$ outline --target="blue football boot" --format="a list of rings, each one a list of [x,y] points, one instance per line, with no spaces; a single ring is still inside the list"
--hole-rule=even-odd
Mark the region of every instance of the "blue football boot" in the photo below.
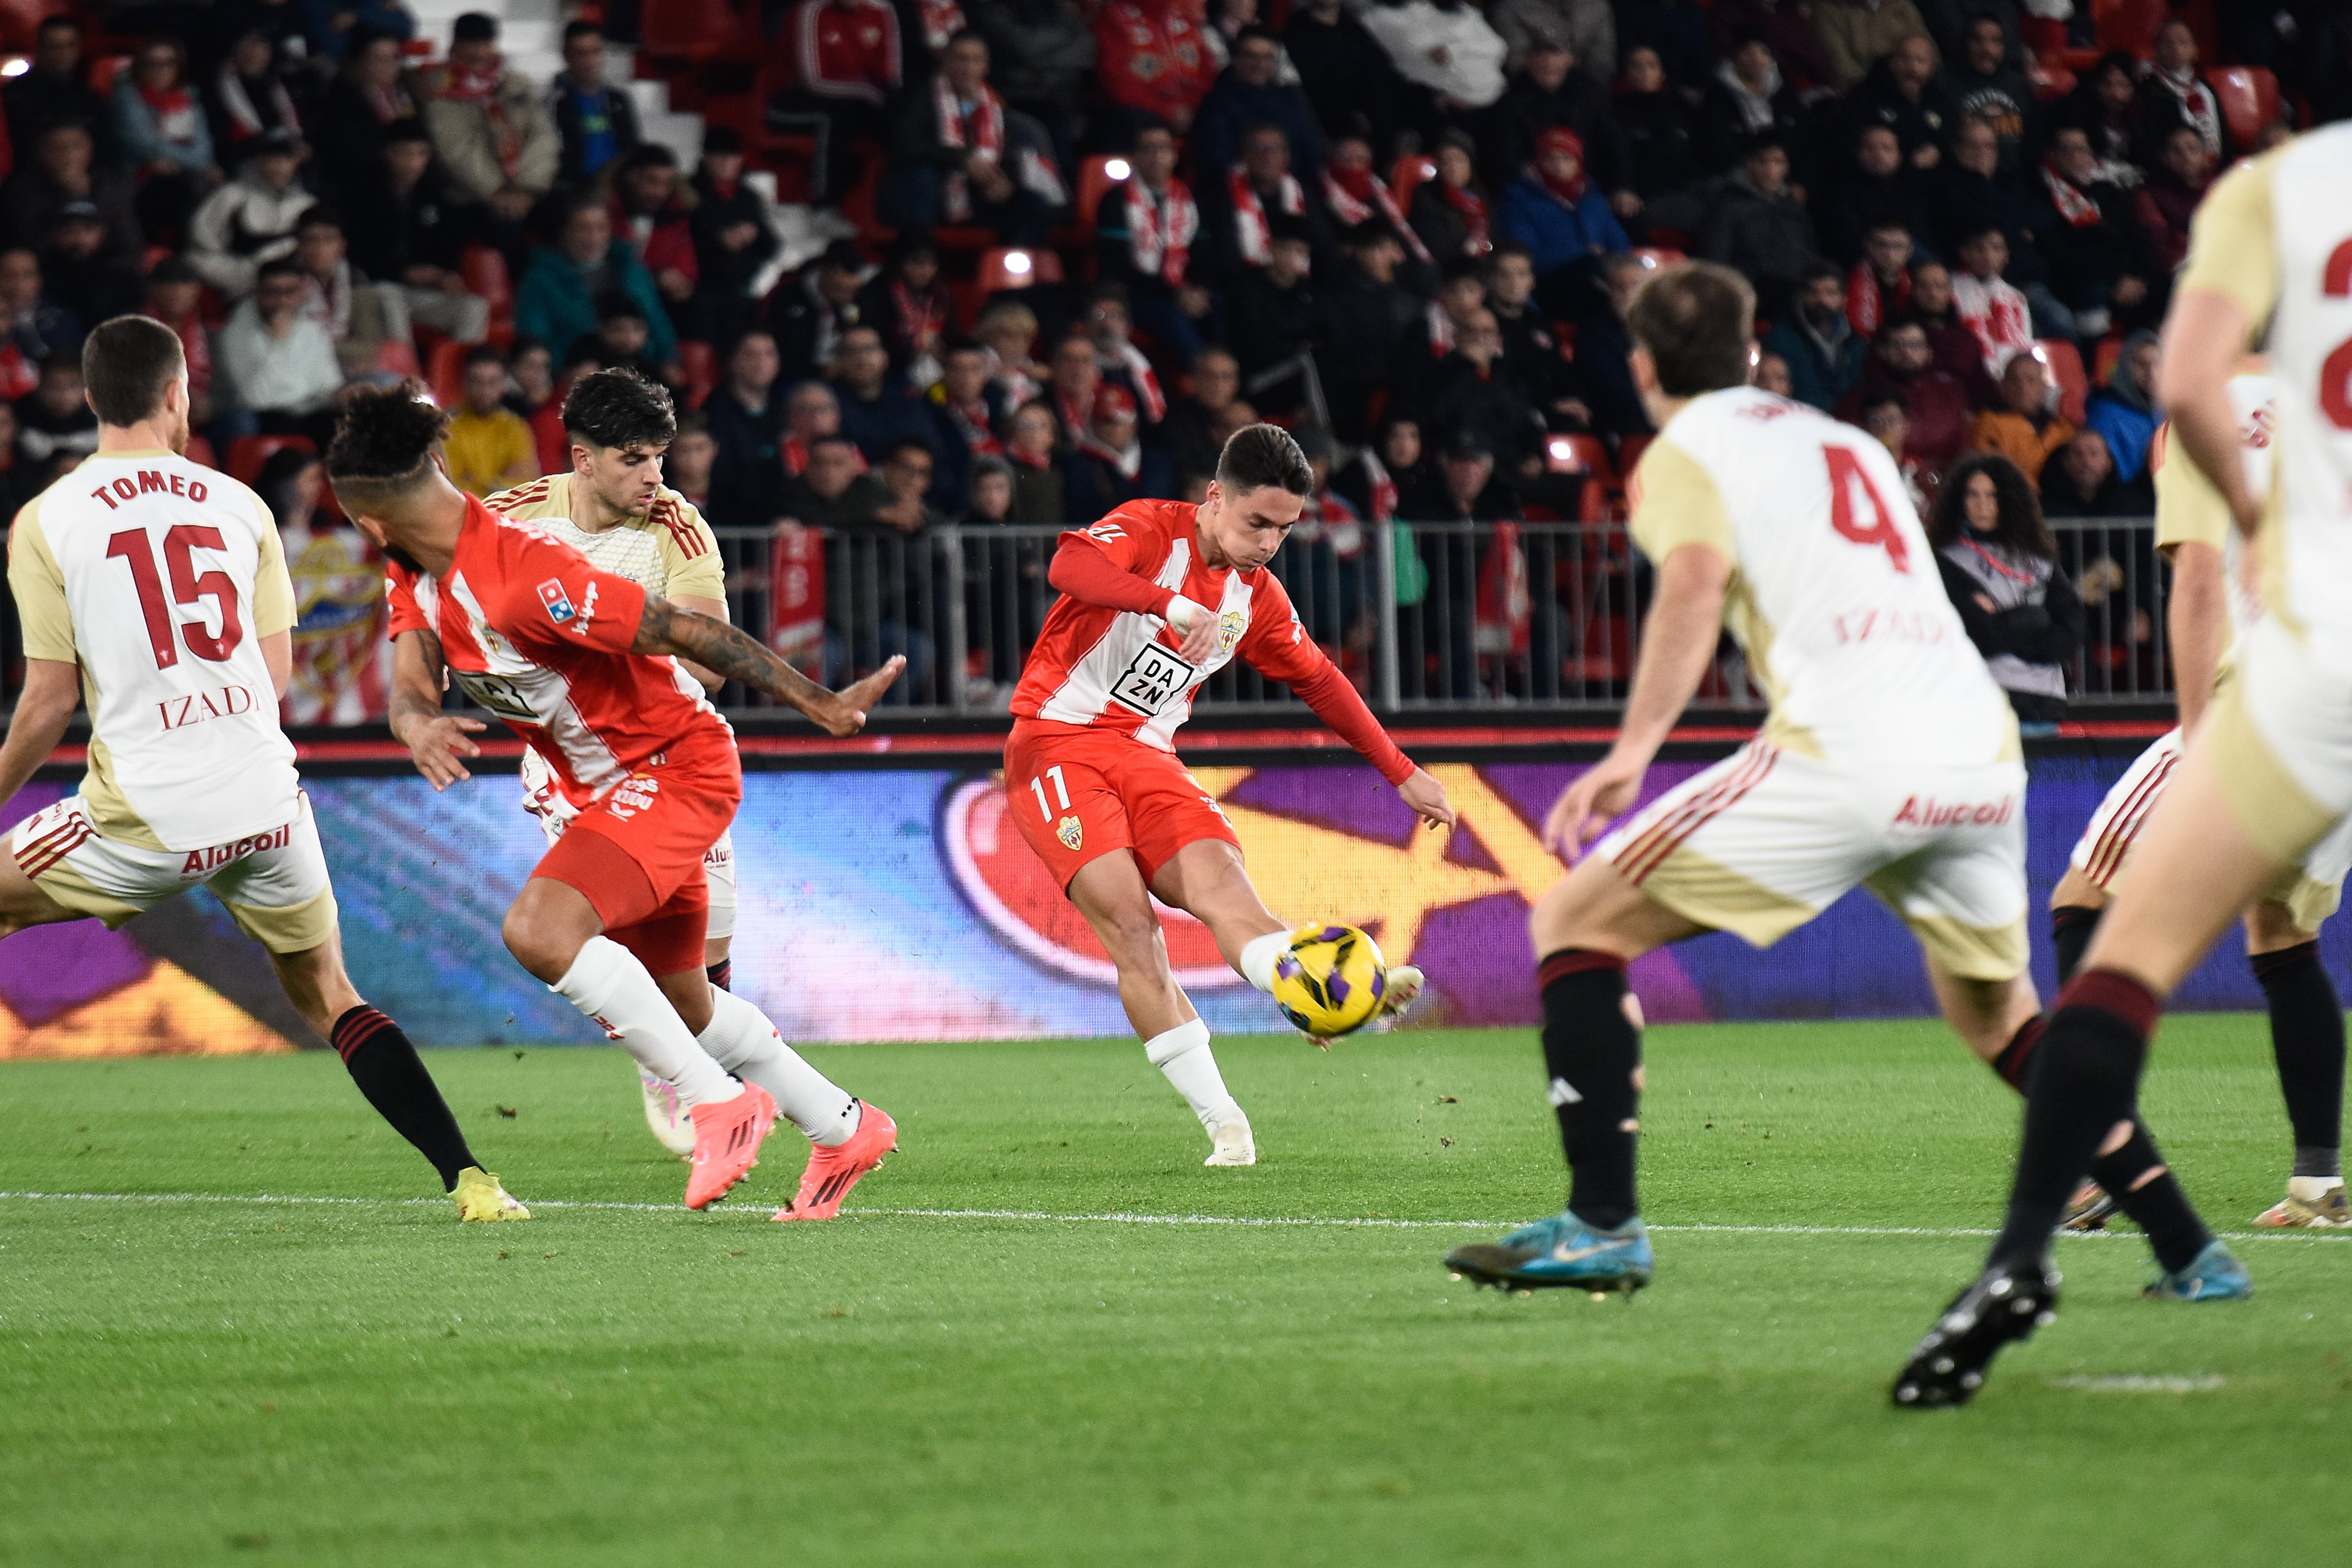
[[[1609,1230],[1591,1226],[1570,1210],[1515,1230],[1496,1243],[1470,1244],[1449,1252],[1444,1260],[1448,1269],[1480,1285],[1507,1289],[1566,1288],[1630,1294],[1646,1285],[1653,1270],[1653,1256],[1643,1224],[1637,1215]]]
[[[2209,1243],[2191,1261],[2180,1269],[2165,1273],[2143,1289],[2145,1299],[2189,1301],[2247,1300],[2252,1293],[2252,1283],[2245,1269],[2223,1244],[2218,1240]]]

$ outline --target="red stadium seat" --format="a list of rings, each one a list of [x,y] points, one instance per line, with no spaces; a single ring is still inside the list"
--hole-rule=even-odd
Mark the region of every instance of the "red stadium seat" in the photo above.
[[[1097,154],[1085,157],[1080,163],[1076,187],[1073,227],[1090,242],[1100,202],[1112,185],[1128,177],[1131,168],[1124,157]]]
[[[2022,16],[2019,24],[2022,39],[2035,54],[2044,59],[2053,58],[2066,47],[2066,25],[2064,20]]]
[[[644,7],[641,16],[640,49],[647,58],[708,62],[724,58],[738,41],[739,19],[726,0],[663,0]],[[753,16],[758,16],[758,7],[749,7]]]
[[[1437,173],[1434,160],[1424,154],[1408,153],[1400,156],[1395,163],[1391,183],[1392,194],[1401,208],[1409,205],[1415,189],[1422,184],[1435,177]]]
[[[40,22],[48,16],[70,13],[74,8],[68,0],[0,0],[0,51],[29,54],[33,49]]]
[[[1546,438],[1548,467],[1554,473],[1579,473],[1590,476],[1600,489],[1614,488],[1617,483],[1616,471],[1605,443],[1600,437],[1587,434],[1552,434]]]
[[[205,467],[217,468],[219,465],[214,447],[208,439],[202,435],[191,434],[184,455],[189,460]]]
[[[238,437],[231,446],[226,471],[234,478],[248,485],[253,483],[270,457],[279,450],[290,448],[315,453],[316,446],[309,437],[299,436],[250,436]]]
[[[419,378],[422,374],[414,343],[395,339],[387,339],[380,347],[374,364],[376,370],[398,378]]]
[[[2079,426],[2084,418],[2089,387],[2082,361],[2075,345],[2060,339],[2037,340],[2036,347],[2060,390],[2059,412],[2069,422]]]
[[[2156,34],[2173,13],[2168,0],[2092,0],[2091,12],[2100,47],[2104,49],[2122,49],[2145,58],[2151,50]]]
[[[983,298],[1002,290],[1026,289],[1039,283],[1058,283],[1064,281],[1064,271],[1059,255],[1049,248],[1002,247],[983,252],[975,275],[974,289]]]
[[[444,407],[455,407],[462,397],[463,361],[468,346],[445,339],[432,345],[426,369],[426,380],[434,399]]]
[[[489,246],[470,246],[462,253],[460,271],[467,289],[488,300],[493,320],[510,318],[514,308],[514,290],[503,254]]]
[[[719,377],[717,358],[713,345],[706,341],[686,340],[679,343],[679,361],[688,379],[687,400],[689,407],[699,408],[717,384]]]
[[[91,87],[101,98],[110,98],[118,75],[131,64],[131,56],[115,53],[99,57],[91,61],[89,69],[89,78]]]
[[[1617,455],[1619,468],[1629,485],[1636,470],[1641,456],[1654,437],[1647,435],[1629,435],[1621,440]]]
[[[2221,114],[2239,152],[2248,152],[2263,129],[2284,116],[2283,99],[2276,78],[2271,71],[2258,67],[2226,67],[2206,71],[2205,79],[2215,96]]]
[[[1636,247],[1632,253],[1648,268],[1654,269],[1682,262],[1688,258],[1684,250],[1664,247]]]
[[[2061,65],[2036,63],[2026,70],[2027,79],[2038,101],[2048,102],[2063,99],[2074,90],[2077,81],[2075,73]]]

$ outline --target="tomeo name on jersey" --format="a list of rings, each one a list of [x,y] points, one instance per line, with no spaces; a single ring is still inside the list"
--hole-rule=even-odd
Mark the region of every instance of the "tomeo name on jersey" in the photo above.
[[[295,601],[274,519],[251,489],[221,473],[161,449],[94,456],[23,508],[11,532],[10,577],[24,623],[26,657],[79,664],[93,731],[81,799],[100,836],[149,848],[197,851],[281,826],[296,815],[299,783],[260,639],[292,626]]]
[[[1634,475],[1632,534],[1654,563],[1683,544],[1708,544],[1733,563],[1723,617],[1772,706],[1764,734],[1774,744],[1832,761],[1888,759],[1974,764],[2017,754],[2012,712],[1947,597],[1934,556],[1893,459],[1871,436],[1804,405],[1751,387],[1720,390],[1690,401],[1644,452]]]

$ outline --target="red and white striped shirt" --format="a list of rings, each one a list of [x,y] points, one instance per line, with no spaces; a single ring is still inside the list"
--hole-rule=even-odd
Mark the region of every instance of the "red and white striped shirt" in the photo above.
[[[790,21],[793,63],[799,87],[814,95],[861,100],[879,106],[901,82],[900,38],[897,14],[886,0],[803,0]]]
[[[1197,505],[1139,499],[1119,506],[1087,531],[1063,535],[1052,578],[1064,592],[1048,614],[1013,699],[1012,710],[1018,717],[1121,731],[1161,751],[1174,752],[1174,731],[1188,719],[1197,689],[1237,655],[1263,674],[1289,685],[1311,709],[1396,784],[1412,774],[1415,767],[1391,741],[1349,682],[1301,625],[1279,580],[1269,571],[1209,567],[1199,557]],[[1181,657],[1181,638],[1163,619],[1171,602],[1179,595],[1216,611],[1220,634],[1212,653],[1197,666]]]
[[[648,595],[632,579],[598,570],[584,555],[535,526],[505,518],[468,496],[467,516],[449,570],[438,578],[389,563],[390,634],[423,629],[437,636],[451,674],[476,702],[494,713],[551,764],[565,796],[575,807],[589,805],[656,752],[705,742],[731,745],[732,731],[673,658],[631,654]]]

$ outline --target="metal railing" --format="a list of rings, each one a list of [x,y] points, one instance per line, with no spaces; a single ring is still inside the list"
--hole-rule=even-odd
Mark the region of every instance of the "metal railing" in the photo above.
[[[1382,712],[1517,710],[1604,712],[1622,703],[1655,579],[1620,521],[1360,525],[1301,529],[1272,563],[1307,629]],[[886,528],[825,532],[733,528],[718,531],[733,618],[831,685],[904,652],[909,668],[885,707],[900,715],[982,716],[1005,711],[1026,654],[1056,595],[1046,577],[1060,528],[942,526],[908,536]],[[2168,575],[2154,552],[2150,520],[2053,521],[2061,564],[2085,603],[2084,641],[2068,673],[2072,699],[2111,705],[2170,703],[2163,607]],[[1298,705],[1287,689],[1236,659],[1203,686],[1197,710],[1276,713]],[[1759,711],[1764,700],[1727,639],[1698,695],[1705,706]],[[775,706],[764,695],[730,685],[719,699],[724,709],[747,714]],[[11,617],[0,622],[0,663],[13,691],[19,676]]]

